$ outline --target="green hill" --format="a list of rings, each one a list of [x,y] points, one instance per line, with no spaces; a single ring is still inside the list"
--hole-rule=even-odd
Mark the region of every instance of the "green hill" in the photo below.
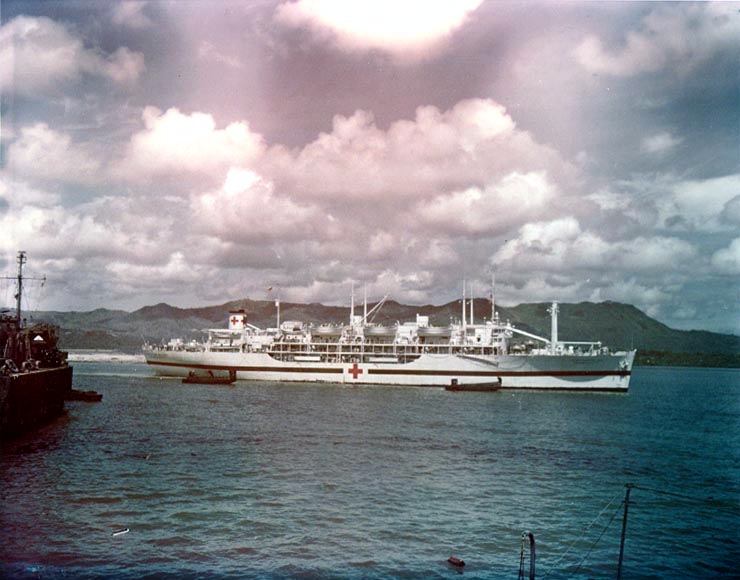
[[[686,331],[671,329],[631,305],[612,302],[560,304],[559,323],[559,339],[567,341],[599,341],[613,349],[637,348],[639,364],[657,364],[740,367],[740,336],[702,331]],[[101,309],[88,312],[37,312],[33,318],[57,324],[60,328],[62,347],[69,349],[120,349],[130,351],[138,350],[143,342],[161,342],[170,338],[199,339],[204,336],[204,329],[225,327],[228,313],[232,309],[245,308],[250,323],[260,327],[275,326],[277,310],[273,301],[244,299],[214,306],[183,309],[162,303],[130,312]],[[416,306],[387,301],[374,318],[374,322],[388,324],[415,319],[416,314],[429,315],[431,324],[446,325],[461,318],[461,303],[457,300],[441,306],[430,305]],[[529,303],[511,307],[497,307],[500,318],[523,330],[545,337],[550,337],[549,303]],[[343,323],[349,319],[349,307],[286,303],[280,303],[280,321],[295,320],[307,323]],[[477,298],[473,306],[477,323],[490,316],[490,302]],[[357,306],[355,314],[362,314],[362,306]]]

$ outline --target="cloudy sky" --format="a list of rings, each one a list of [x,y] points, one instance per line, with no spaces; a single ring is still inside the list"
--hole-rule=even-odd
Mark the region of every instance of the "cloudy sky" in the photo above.
[[[374,299],[387,294],[400,302],[441,304],[459,297],[464,277],[484,297],[495,272],[497,301],[508,305],[536,301],[616,301],[630,303],[672,327],[740,333],[740,3],[375,0],[166,0],[110,2],[2,0],[0,38],[1,143],[0,206],[0,273],[14,275],[17,250],[28,252],[27,274],[48,277],[36,307],[45,310],[133,309],[164,301],[184,308],[247,297],[348,304],[351,283]],[[13,284],[6,283],[0,301],[12,304]]]

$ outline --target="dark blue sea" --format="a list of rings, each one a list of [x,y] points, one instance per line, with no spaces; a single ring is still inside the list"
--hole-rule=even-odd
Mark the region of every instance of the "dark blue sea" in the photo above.
[[[0,512],[0,576],[13,579],[460,579],[517,579],[520,567],[522,531],[533,532],[536,544],[536,578],[616,578],[627,484],[631,484],[622,578],[737,578],[740,561],[740,370],[636,368],[629,394],[576,394],[537,392],[452,393],[436,389],[245,383],[228,386],[186,385],[153,377],[143,363],[126,359],[75,363],[75,387],[103,393],[102,403],[67,402],[67,415],[36,435],[2,445]],[[446,563],[451,555],[467,562],[462,570]],[[523,574],[529,575],[528,543]]]

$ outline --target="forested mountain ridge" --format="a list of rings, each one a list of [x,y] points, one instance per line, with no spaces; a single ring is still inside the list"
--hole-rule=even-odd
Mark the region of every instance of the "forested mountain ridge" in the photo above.
[[[672,329],[647,315],[632,305],[613,302],[560,303],[559,324],[559,339],[567,341],[599,341],[613,349],[637,348],[639,364],[704,364],[708,366],[740,366],[740,336],[703,331],[688,331]],[[133,312],[99,309],[87,312],[35,312],[32,319],[50,322],[59,325],[62,347],[70,349],[86,348],[136,350],[146,341],[157,343],[174,337],[201,339],[204,329],[226,327],[229,310],[244,308],[250,323],[260,327],[275,326],[277,313],[274,301],[245,299],[214,306],[194,308],[178,308],[163,303],[144,307]],[[461,301],[454,301],[444,305],[404,305],[394,301],[387,301],[374,318],[374,322],[385,324],[414,320],[417,313],[429,316],[432,324],[445,325],[461,319]],[[500,318],[523,330],[548,338],[550,334],[550,303],[527,303],[512,307],[497,307]],[[349,307],[327,306],[316,303],[306,304],[281,302],[279,319],[315,323],[324,322],[343,323],[349,320]],[[491,302],[477,298],[474,303],[475,321],[479,323],[491,316]],[[356,307],[356,314],[362,313],[362,305]],[[469,321],[469,305],[466,314]]]

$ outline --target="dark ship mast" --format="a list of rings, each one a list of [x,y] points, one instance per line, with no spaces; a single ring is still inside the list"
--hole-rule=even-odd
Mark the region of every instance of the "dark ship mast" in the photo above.
[[[16,322],[19,330],[21,326],[21,316],[22,294],[23,276],[22,272],[23,266],[27,259],[24,251],[20,251],[18,254],[18,264],[17,287],[17,294],[15,295],[16,301]]]
[[[16,279],[17,283],[17,292],[15,296],[16,302],[16,323],[19,330],[22,328],[22,305],[23,283],[24,278],[23,273],[23,265],[27,262],[26,251],[19,251],[17,259],[18,263],[18,271]],[[46,281],[46,277],[41,278],[32,278],[30,279],[41,280],[42,284]]]
[[[50,324],[36,323],[26,328],[26,321],[23,316],[22,303],[24,281],[31,280],[46,281],[46,277],[40,278],[33,278],[25,277],[23,273],[23,266],[27,263],[26,251],[19,251],[17,256],[18,268],[16,277],[4,277],[8,280],[17,280],[17,292],[14,296],[16,303],[16,312],[14,317],[7,315],[0,316],[0,368],[14,371],[19,368],[23,370],[33,370],[39,368],[49,368],[61,365],[66,365],[66,353],[61,352],[57,347],[58,339],[56,327]]]
[[[24,278],[23,267],[26,262],[26,252],[20,251],[17,256],[18,266],[17,276],[4,278],[17,281],[16,308],[15,316],[0,313],[0,439],[8,439],[29,431],[51,421],[63,413],[65,399],[75,397],[72,387],[72,367],[67,364],[67,353],[58,349],[57,327],[51,324],[35,323],[26,328],[22,313],[22,299],[24,280],[35,279],[44,282],[45,278]],[[88,393],[81,393],[87,398]]]

